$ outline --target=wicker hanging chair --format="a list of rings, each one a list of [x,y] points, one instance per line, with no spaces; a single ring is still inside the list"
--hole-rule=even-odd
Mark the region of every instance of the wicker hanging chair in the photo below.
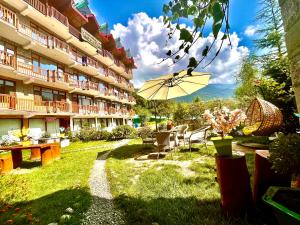
[[[283,117],[281,112],[279,108],[267,101],[263,100],[259,98],[255,98],[251,103],[249,107],[246,112],[247,119],[246,120],[246,126],[244,129],[249,131],[248,134],[253,133],[251,134],[264,136],[269,135],[279,130],[281,126],[283,121]]]

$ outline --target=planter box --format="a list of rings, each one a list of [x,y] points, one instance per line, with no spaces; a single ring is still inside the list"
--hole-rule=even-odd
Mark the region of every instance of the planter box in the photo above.
[[[277,220],[278,224],[281,225],[299,225],[300,223],[300,189],[293,189],[289,188],[279,187],[271,186],[263,197],[263,201],[272,208]]]

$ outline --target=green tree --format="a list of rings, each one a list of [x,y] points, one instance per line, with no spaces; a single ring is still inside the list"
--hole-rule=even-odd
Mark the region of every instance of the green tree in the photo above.
[[[189,103],[178,103],[175,111],[173,117],[174,121],[178,124],[180,124],[185,123],[188,119],[189,121]]]
[[[235,94],[238,100],[242,103],[242,107],[246,107],[251,101],[258,93],[258,91],[255,85],[260,76],[259,74],[259,70],[257,67],[255,59],[253,57],[249,57],[245,59],[244,58],[241,69],[238,75],[237,76],[237,85],[238,85],[235,91]]]
[[[145,122],[146,123],[149,116],[151,115],[150,111],[146,108],[140,105],[135,105],[134,108],[136,114],[139,115],[141,122],[141,126],[145,126]]]
[[[259,5],[260,3],[260,10],[257,12],[256,19],[259,25],[259,29],[256,32],[261,36],[255,40],[256,47],[259,49],[267,49],[267,53],[263,54],[269,56],[275,54],[276,57],[281,57],[286,51],[284,38],[283,25],[280,9],[279,5],[278,0],[260,0]]]

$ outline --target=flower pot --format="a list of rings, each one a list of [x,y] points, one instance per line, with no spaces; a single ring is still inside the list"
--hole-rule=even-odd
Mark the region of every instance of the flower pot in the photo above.
[[[219,137],[211,138],[217,151],[218,155],[223,156],[231,156],[232,154],[232,141],[233,137],[229,136],[227,136],[223,138]]]
[[[26,147],[31,145],[33,143],[30,141],[22,141],[22,143],[21,143],[23,147]]]
[[[33,145],[39,144],[39,141],[37,140],[33,140],[31,141]]]
[[[46,143],[49,144],[50,144],[54,143],[54,139],[46,139]]]

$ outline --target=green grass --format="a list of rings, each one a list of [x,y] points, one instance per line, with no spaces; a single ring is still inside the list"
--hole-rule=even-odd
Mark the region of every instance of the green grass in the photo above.
[[[270,137],[266,136],[244,136],[242,137],[236,137],[234,138],[236,142],[237,141],[238,144],[249,143],[256,143],[264,145],[268,145],[270,142],[268,138]]]
[[[81,143],[74,143],[62,150],[62,159],[55,162],[47,166],[41,167],[39,162],[28,162],[29,152],[25,152],[23,156],[24,161],[23,166],[30,168],[30,173],[17,175],[13,174],[0,176],[0,209],[4,209],[8,211],[0,214],[0,224],[5,224],[7,220],[15,220],[14,224],[18,224],[22,225],[29,224],[30,214],[32,214],[33,220],[33,224],[47,224],[58,221],[62,214],[66,214],[65,209],[69,207],[76,209],[70,220],[69,224],[80,224],[83,214],[89,207],[91,203],[91,196],[88,185],[88,180],[94,161],[97,157],[98,153],[108,150],[111,146],[112,142],[98,141],[97,142]],[[22,209],[14,216],[15,208]]]
[[[143,160],[145,161],[134,160],[135,157],[154,151],[153,147],[142,145],[140,141],[134,141],[128,146],[122,147],[112,152],[106,164],[106,168],[112,191],[116,204],[125,211],[126,219],[128,225],[149,225],[153,224],[168,225],[179,225],[203,224],[207,225],[220,224],[226,225],[233,224],[248,224],[245,221],[236,219],[225,219],[220,212],[220,200],[219,187],[215,180],[215,161],[214,157],[215,151],[214,147],[210,146],[207,151],[202,147],[200,151],[192,152],[182,150],[168,155],[164,160]],[[253,168],[253,154],[248,154],[249,162],[248,168]]]

